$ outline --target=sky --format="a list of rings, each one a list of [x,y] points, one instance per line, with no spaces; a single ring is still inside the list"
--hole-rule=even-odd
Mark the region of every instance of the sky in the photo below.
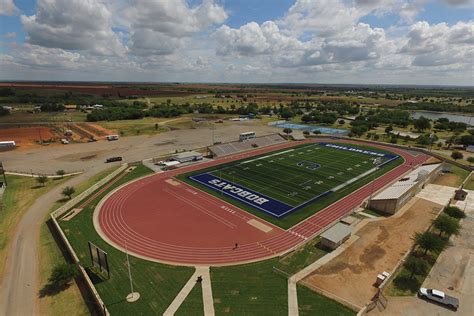
[[[131,0],[0,0],[0,80],[101,81],[178,82],[284,83],[296,83],[462,85],[474,86],[474,0]]]

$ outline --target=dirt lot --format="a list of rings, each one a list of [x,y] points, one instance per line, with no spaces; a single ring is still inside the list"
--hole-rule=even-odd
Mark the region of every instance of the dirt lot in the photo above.
[[[455,187],[459,187],[459,176],[455,174],[451,173],[440,173],[438,177],[433,181],[433,184],[444,185],[444,186]]]
[[[378,274],[384,271],[392,271],[396,264],[411,247],[413,243],[412,236],[417,232],[425,230],[429,225],[431,221],[441,209],[441,205],[415,197],[397,215],[387,218],[372,220],[362,227],[365,221],[359,224],[360,229],[355,233],[360,238],[338,256],[309,276],[305,280],[316,287],[340,297],[362,308],[376,293],[376,289],[373,285]]]
[[[22,149],[33,147],[40,141],[48,141],[51,139],[56,139],[58,136],[54,132],[54,131],[47,127],[38,126],[36,127],[32,127],[10,128],[0,129],[0,140],[3,141],[11,140],[15,141],[17,146],[18,146]]]

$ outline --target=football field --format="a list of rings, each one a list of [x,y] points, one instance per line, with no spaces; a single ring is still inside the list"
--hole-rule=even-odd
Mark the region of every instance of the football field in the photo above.
[[[264,155],[236,161],[211,168],[186,176],[193,182],[204,186],[220,195],[224,195],[275,217],[279,218],[303,208],[324,197],[339,191],[376,171],[382,166],[398,158],[398,156],[384,152],[353,145],[330,143],[311,143],[284,150],[268,153]]]

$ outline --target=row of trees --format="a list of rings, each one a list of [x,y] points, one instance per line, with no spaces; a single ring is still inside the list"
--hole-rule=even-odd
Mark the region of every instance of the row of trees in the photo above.
[[[421,233],[416,233],[414,237],[415,249],[409,256],[402,267],[409,273],[401,273],[395,278],[394,283],[398,288],[415,292],[419,287],[435,261],[437,256],[444,250],[451,235],[459,235],[461,227],[459,223],[460,219],[466,216],[464,212],[457,207],[453,206],[448,206],[443,211],[433,222],[431,230]],[[415,276],[423,276],[423,279],[416,279]]]

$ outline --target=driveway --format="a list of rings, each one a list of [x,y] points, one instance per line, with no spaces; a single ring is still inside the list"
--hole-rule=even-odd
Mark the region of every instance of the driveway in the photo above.
[[[462,229],[460,235],[452,237],[448,248],[441,254],[426,280],[423,284],[423,287],[440,289],[450,295],[459,298],[460,302],[460,306],[457,312],[452,311],[444,307],[413,297],[389,297],[387,308],[381,314],[388,315],[459,315],[466,316],[474,315],[474,191],[469,191],[467,200],[463,202],[458,201],[456,205],[465,210],[467,217],[462,222]],[[374,311],[373,314],[378,314],[378,312]]]

